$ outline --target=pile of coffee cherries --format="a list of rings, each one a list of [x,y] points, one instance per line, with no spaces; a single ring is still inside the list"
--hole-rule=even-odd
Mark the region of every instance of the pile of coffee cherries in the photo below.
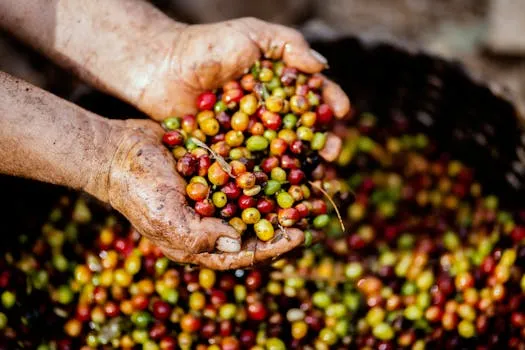
[[[279,228],[295,227],[306,231],[307,238],[311,236],[309,229],[323,229],[329,221],[326,199],[316,187],[326,187],[322,171],[315,171],[321,163],[321,155],[330,160],[336,159],[340,146],[340,139],[328,132],[332,124],[333,114],[329,106],[322,101],[321,94],[323,79],[320,75],[306,75],[293,68],[285,66],[283,62],[264,60],[255,64],[239,81],[231,81],[215,92],[203,92],[196,101],[199,112],[195,115],[166,118],[162,124],[166,132],[162,140],[171,150],[177,162],[177,170],[187,181],[186,193],[191,205],[200,216],[207,217],[215,216],[226,220],[240,233],[254,234],[262,241],[271,241]],[[318,181],[313,187],[311,181]]]
[[[52,212],[41,232],[27,233],[21,227],[19,249],[14,249],[0,257],[0,348],[79,349],[113,348],[176,349],[362,349],[489,349],[493,348],[524,349],[525,340],[525,210],[506,210],[496,196],[485,194],[473,171],[461,163],[438,151],[437,144],[425,135],[407,132],[405,122],[386,127],[380,126],[372,114],[362,114],[349,128],[339,128],[343,146],[336,163],[346,170],[339,170],[354,195],[340,202],[346,229],[343,233],[338,220],[332,217],[324,228],[328,239],[290,257],[281,259],[266,267],[225,272],[181,266],[167,260],[156,247],[129,228],[123,219],[81,198],[64,198]]]

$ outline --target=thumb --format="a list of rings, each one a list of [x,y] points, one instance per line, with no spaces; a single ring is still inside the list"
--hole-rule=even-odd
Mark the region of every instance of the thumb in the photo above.
[[[208,217],[201,219],[198,225],[196,234],[207,238],[209,243],[210,251],[215,248],[220,251],[230,253],[234,253],[239,251],[241,247],[241,239],[240,235],[236,230],[221,219]]]
[[[263,242],[253,237],[243,244],[243,249],[237,253],[227,254],[204,253],[192,255],[192,262],[202,266],[206,266],[214,269],[223,270],[245,268],[277,258],[281,255],[286,253],[298,246],[304,242],[304,233],[297,229],[287,229],[286,232],[278,231],[276,236],[281,235],[282,237],[275,242]]]

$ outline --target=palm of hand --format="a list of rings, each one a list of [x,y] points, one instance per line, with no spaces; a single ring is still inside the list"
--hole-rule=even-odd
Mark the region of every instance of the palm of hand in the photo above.
[[[152,121],[136,120],[128,120],[112,162],[109,181],[109,203],[131,220],[133,225],[141,229],[141,233],[158,244],[186,250],[190,253],[196,253],[214,250],[216,238],[221,234],[237,239],[238,235],[231,227],[222,224],[221,220],[214,218],[199,218],[189,206],[185,205],[185,182],[176,172],[173,157],[167,149],[159,142],[163,132],[159,125]]]
[[[144,120],[128,120],[122,132],[121,140],[111,166],[108,195],[110,204],[128,218],[133,226],[154,243],[172,260],[185,263],[193,263],[217,269],[226,269],[244,267],[267,260],[284,253],[302,243],[304,236],[301,231],[294,229],[287,230],[287,239],[282,239],[275,243],[258,241],[255,237],[244,242],[240,251],[233,253],[213,253],[218,237],[226,237],[238,243],[240,239],[239,234],[231,227],[218,218],[200,218],[185,202],[185,182],[176,172],[174,158],[160,142],[163,131],[156,122]]]

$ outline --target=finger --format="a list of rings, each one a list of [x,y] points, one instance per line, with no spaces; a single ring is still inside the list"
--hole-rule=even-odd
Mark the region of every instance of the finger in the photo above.
[[[274,238],[267,242],[263,242],[254,237],[247,241],[242,250],[249,250],[255,248],[255,262],[261,262],[275,258],[295,248],[304,242],[304,235],[303,231],[296,229],[285,229],[276,231]]]
[[[225,270],[242,268],[246,268],[278,257],[286,253],[295,248],[304,242],[304,233],[297,229],[288,229],[284,232],[279,230],[276,234],[277,238],[280,234],[282,237],[275,242],[264,242],[260,241],[254,237],[246,242],[240,252],[234,253],[206,253],[192,254],[185,251],[165,246],[159,247],[167,257],[175,262],[184,263],[196,264],[200,266],[217,270]],[[315,232],[313,237],[316,242],[319,238],[319,232]]]
[[[190,253],[195,253],[210,252],[216,249],[219,244],[222,251],[233,252],[238,252],[241,247],[241,239],[239,233],[230,225],[218,218],[206,217],[201,217],[192,209],[185,202],[184,194],[172,192],[165,199],[165,212],[163,216],[164,220],[168,222],[167,232],[165,232],[165,236],[169,237],[169,246],[178,249],[182,249]]]
[[[194,256],[195,254],[190,253],[186,251],[172,248],[164,245],[158,245],[158,247],[167,258],[177,263],[186,264],[196,264],[194,261]],[[206,267],[208,266],[204,266],[202,267]]]
[[[231,226],[226,223],[222,220],[217,218],[203,218],[197,223],[197,227],[191,228],[192,233],[195,229],[196,234],[208,240],[208,247],[207,251],[210,251],[216,248],[223,252],[232,253],[239,252],[241,247],[241,238],[239,233]]]
[[[307,73],[318,73],[327,67],[327,60],[319,53],[311,49],[309,45],[302,35],[296,30],[280,25],[273,25],[273,33],[271,43],[272,47],[279,47],[281,51],[281,57],[286,64]]]
[[[299,69],[307,73],[314,73],[322,71],[327,65],[326,59],[318,53],[310,49],[309,45],[301,34],[296,30],[280,25],[272,24],[253,18],[246,18],[239,21],[248,29],[251,40],[256,43],[267,58],[274,59],[283,59],[286,64]]]
[[[171,260],[179,263],[190,264],[194,264],[199,266],[216,270],[224,270],[233,269],[251,266],[253,259],[253,253],[248,251],[243,251],[235,253],[206,253],[192,254],[185,251],[163,246],[165,247],[160,248],[165,256]]]
[[[334,113],[337,118],[342,118],[348,114],[350,110],[350,101],[348,97],[338,84],[326,78],[325,77],[323,87],[322,96],[324,100],[332,109]]]
[[[328,132],[326,142],[324,147],[320,152],[319,150],[319,155],[324,159],[329,162],[335,161],[338,157],[341,151],[342,146],[342,142],[341,138],[334,134],[335,133]]]
[[[199,265],[206,266],[221,270],[230,269],[246,268],[278,257],[290,251],[304,242],[304,234],[301,230],[295,229],[288,229],[284,232],[280,230],[276,232],[275,241],[263,242],[254,237],[243,244],[243,249],[237,253],[206,253],[196,254],[194,258]]]
[[[307,242],[309,243],[308,247],[312,245],[320,242],[326,238],[326,234],[323,231],[319,230],[312,230],[310,231],[312,235],[311,238],[311,242]]]

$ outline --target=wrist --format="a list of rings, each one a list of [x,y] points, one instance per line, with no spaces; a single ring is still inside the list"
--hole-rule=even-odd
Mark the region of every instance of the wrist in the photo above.
[[[117,120],[105,119],[101,118],[105,125],[101,130],[104,135],[99,135],[98,138],[103,138],[105,141],[103,148],[99,147],[97,152],[93,155],[91,166],[84,171],[89,174],[83,190],[99,199],[112,205],[115,198],[115,189],[118,189],[128,175],[134,170],[133,159],[140,157],[143,152],[141,148],[144,145],[159,144],[162,137],[163,131],[161,127],[153,121],[140,119]],[[115,208],[119,210],[122,208]]]
[[[86,168],[81,171],[87,176],[84,182],[83,190],[104,202],[109,202],[110,177],[113,161],[121,143],[125,135],[125,121],[119,120],[113,120],[100,118],[100,126],[96,132],[97,134],[96,139],[104,140],[104,145],[101,147],[96,147],[92,148],[91,161],[86,163]]]
[[[13,0],[0,0],[0,26],[47,55],[58,63],[95,87],[124,100],[144,110],[139,102],[143,91],[153,80],[163,58],[168,54],[171,45],[177,36],[177,32],[186,26],[176,22],[146,1],[112,0],[65,0],[55,1],[51,7],[48,0],[20,1]]]

